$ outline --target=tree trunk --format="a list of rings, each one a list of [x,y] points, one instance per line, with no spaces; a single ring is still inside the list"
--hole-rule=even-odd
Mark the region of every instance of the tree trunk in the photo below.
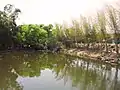
[[[119,54],[119,50],[118,43],[117,32],[116,31],[118,30],[115,30],[114,38],[115,42],[115,49],[117,54]]]
[[[119,54],[119,49],[118,44],[115,44],[116,53]]]
[[[105,52],[108,53],[108,51],[107,40],[105,40]]]
[[[89,49],[89,45],[91,44],[87,43],[87,51]]]

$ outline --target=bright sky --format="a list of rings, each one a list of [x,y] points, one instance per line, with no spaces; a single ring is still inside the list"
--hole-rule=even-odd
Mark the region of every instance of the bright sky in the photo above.
[[[4,1],[0,2],[0,9],[4,9],[2,8],[7,4],[13,4],[18,8],[20,8],[22,12],[20,16],[20,21],[19,19],[18,24],[23,24],[21,23],[30,24],[28,23],[38,24],[42,23],[47,24],[52,23],[52,24],[56,22],[58,23],[62,23],[63,21],[64,20],[68,22],[70,22],[72,17],[77,18],[81,15],[80,14],[88,15],[92,15],[95,11],[96,9],[100,9],[107,3],[111,3],[119,1],[120,0],[2,0]]]

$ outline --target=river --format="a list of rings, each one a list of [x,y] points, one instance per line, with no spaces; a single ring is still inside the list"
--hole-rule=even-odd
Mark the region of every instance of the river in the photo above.
[[[13,52],[1,53],[0,56],[0,90],[120,90],[120,71],[118,67],[111,67],[110,65],[106,65],[102,63],[97,62],[93,62],[89,60],[83,60],[79,58],[73,57],[66,55],[62,54],[42,53],[38,52],[12,51]]]

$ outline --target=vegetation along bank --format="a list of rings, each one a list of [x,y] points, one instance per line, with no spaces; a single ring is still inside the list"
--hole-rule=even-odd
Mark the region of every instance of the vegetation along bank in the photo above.
[[[105,7],[104,11],[101,11],[97,12],[95,17],[85,17],[81,15],[79,20],[72,20],[72,24],[68,25],[67,23],[59,24],[52,25],[52,24],[47,25],[41,24],[31,24],[17,25],[16,22],[17,19],[21,10],[17,8],[10,4],[8,4],[4,7],[4,11],[0,11],[0,50],[38,50],[47,51],[58,52],[62,50],[63,52],[67,54],[81,57],[88,58],[95,60],[99,60],[112,64],[118,64],[119,62],[119,56],[120,48],[119,50],[120,36],[120,15],[119,10],[109,5]]]

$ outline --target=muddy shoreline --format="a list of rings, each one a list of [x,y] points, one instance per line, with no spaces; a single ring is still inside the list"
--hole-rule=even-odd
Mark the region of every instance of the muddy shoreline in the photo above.
[[[118,55],[115,53],[108,53],[94,52],[86,50],[74,49],[76,48],[72,49],[64,49],[63,53],[67,55],[73,56],[85,59],[89,60],[102,62],[108,64],[113,65],[111,66],[115,66],[119,65],[120,67],[120,55]]]
[[[55,52],[48,50],[39,50],[29,49],[25,49],[15,50],[17,49],[13,50],[0,50],[0,54],[14,51],[23,51],[27,52],[25,51],[30,52],[39,52],[54,53],[60,53],[72,56],[77,57],[88,60],[97,61],[112,65],[113,66],[118,66],[116,65],[120,66],[120,55],[118,55],[115,53],[107,53],[95,52],[88,50],[83,50],[75,48],[71,48],[69,49],[63,49],[59,51],[61,52]]]

